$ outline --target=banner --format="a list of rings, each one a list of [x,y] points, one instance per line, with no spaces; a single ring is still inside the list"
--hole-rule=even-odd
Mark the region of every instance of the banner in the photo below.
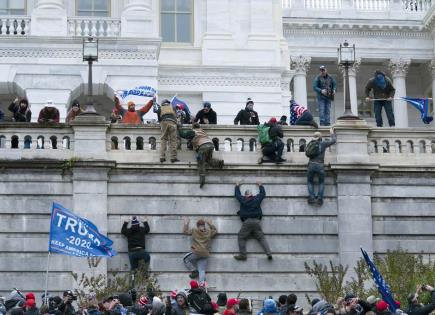
[[[56,203],[53,203],[51,213],[51,218],[49,244],[48,252],[58,253],[66,255],[82,257],[103,256],[111,257],[117,254],[111,247],[114,242],[105,236],[100,234],[97,227],[91,222],[74,214],[74,213],[67,209]]]
[[[133,89],[127,90],[123,90],[117,91],[117,93],[122,100],[126,99],[129,96],[148,97],[154,97],[157,91],[153,88],[149,86],[138,86]]]
[[[379,272],[373,262],[370,258],[365,250],[361,248],[361,251],[366,262],[372,274],[373,279],[383,300],[389,304],[389,309],[393,314],[396,312],[397,306],[394,299],[393,298],[391,291],[388,285]]]
[[[402,99],[406,101],[416,108],[416,109],[420,111],[421,118],[422,120],[425,124],[429,124],[433,121],[433,117],[429,116],[429,100],[431,99],[425,98],[426,99],[420,98],[416,98],[402,97]]]

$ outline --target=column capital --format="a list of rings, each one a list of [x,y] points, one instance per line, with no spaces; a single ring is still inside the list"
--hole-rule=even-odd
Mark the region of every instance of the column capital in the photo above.
[[[311,59],[311,57],[304,56],[300,55],[301,56],[291,56],[290,59],[290,65],[291,69],[295,70],[296,75],[297,74],[301,74],[306,75],[310,67]]]
[[[394,58],[389,61],[389,67],[393,78],[400,77],[406,77],[406,76],[408,72],[411,61],[410,59],[398,58]]]
[[[430,67],[432,78],[434,81],[435,79],[435,59],[432,59],[430,62]]]
[[[359,68],[361,64],[361,58],[356,58],[355,63],[354,61],[353,65],[348,68],[348,72],[349,76],[356,76],[356,75],[359,70]],[[339,64],[338,67],[340,71],[344,74],[344,66],[343,66]]]

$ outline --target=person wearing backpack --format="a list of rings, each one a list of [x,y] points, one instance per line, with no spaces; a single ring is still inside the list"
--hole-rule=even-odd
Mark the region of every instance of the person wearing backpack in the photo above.
[[[331,140],[327,140],[323,141],[322,137],[320,132],[315,132],[313,138],[306,147],[305,152],[306,155],[309,159],[307,174],[307,184],[308,192],[309,196],[308,201],[309,204],[316,204],[320,206],[323,204],[324,184],[325,173],[324,168],[324,164],[325,150],[330,146],[336,143],[336,136],[332,127],[331,129]],[[319,187],[317,196],[315,195],[314,188],[314,176],[318,176]]]
[[[258,126],[257,129],[259,133],[259,140],[262,147],[262,152],[263,156],[259,161],[260,164],[265,161],[263,157],[267,157],[271,161],[276,163],[280,163],[286,161],[282,156],[284,147],[284,143],[281,139],[283,138],[283,133],[281,125],[277,121],[276,117],[272,117],[267,123]]]
[[[195,279],[190,282],[191,289],[189,290],[189,294],[187,298],[189,306],[190,313],[195,313],[199,314],[212,315],[214,312],[213,307],[211,303],[211,299],[204,288],[199,286],[199,284]]]

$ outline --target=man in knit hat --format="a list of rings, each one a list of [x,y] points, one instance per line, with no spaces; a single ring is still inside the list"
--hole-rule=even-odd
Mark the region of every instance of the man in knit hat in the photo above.
[[[193,123],[192,129],[177,129],[180,137],[190,140],[193,146],[193,149],[197,152],[198,170],[200,182],[200,188],[202,188],[205,183],[206,169],[207,165],[212,167],[221,169],[224,164],[224,160],[215,159],[213,158],[214,146],[213,141],[201,127],[199,123]]]
[[[250,98],[248,98],[246,104],[245,109],[240,110],[234,120],[234,124],[237,125],[240,121],[240,125],[258,125],[260,124],[258,114],[257,112],[253,110],[254,104],[253,100]]]
[[[192,236],[191,252],[188,253],[184,256],[183,261],[187,269],[191,271],[190,277],[195,278],[199,276],[199,280],[202,285],[205,285],[207,261],[210,254],[209,249],[211,241],[217,234],[217,229],[209,218],[206,222],[202,219],[198,220],[196,224],[196,228],[189,228],[190,219],[185,219],[184,221],[183,230],[184,234]]]
[[[324,186],[325,173],[324,166],[324,162],[325,152],[328,147],[336,143],[336,136],[332,127],[330,131],[331,135],[331,140],[327,140],[323,141],[322,137],[320,132],[315,132],[312,141],[310,141],[306,147],[305,151],[306,155],[309,159],[307,174],[307,184],[308,192],[309,196],[308,201],[309,204],[316,204],[320,206],[323,204]],[[318,181],[319,187],[317,196],[315,195],[314,188],[314,177],[318,175]]]
[[[148,101],[145,105],[138,110],[136,111],[134,102],[130,101],[127,104],[128,109],[126,110],[124,109],[120,103],[119,98],[115,95],[114,99],[115,103],[115,108],[122,117],[121,123],[129,124],[138,125],[142,123],[141,117],[147,113],[152,107],[154,103],[155,99],[152,99]]]
[[[150,255],[145,249],[145,234],[149,233],[150,228],[146,219],[142,220],[142,222],[134,215],[130,221],[125,221],[122,226],[121,233],[127,238],[128,246],[128,254],[132,271],[134,271],[138,268],[141,261],[145,263],[145,266],[147,269],[150,261]]]

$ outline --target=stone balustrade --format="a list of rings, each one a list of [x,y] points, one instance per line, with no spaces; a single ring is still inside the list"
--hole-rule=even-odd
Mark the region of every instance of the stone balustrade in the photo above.
[[[70,36],[87,37],[87,36],[98,37],[116,37],[120,36],[121,27],[121,23],[120,19],[111,18],[89,17],[68,17],[68,32]]]
[[[30,30],[30,23],[31,19],[27,16],[0,16],[0,36],[19,36],[28,35]]]
[[[341,0],[306,0],[299,2],[299,0],[282,0],[282,7],[285,9],[289,9],[297,7],[301,7],[305,9],[318,10],[341,10],[345,1]],[[349,6],[359,11],[387,11],[393,8],[391,0],[354,0],[352,1],[347,1]],[[400,8],[404,11],[409,12],[426,12],[432,7],[433,0],[402,0]]]

